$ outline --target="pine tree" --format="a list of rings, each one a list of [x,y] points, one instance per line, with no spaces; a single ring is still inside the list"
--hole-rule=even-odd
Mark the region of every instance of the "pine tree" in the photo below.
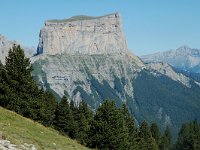
[[[198,124],[196,120],[194,121],[189,123],[183,124],[179,133],[176,145],[176,149],[179,150],[199,150],[200,148],[200,124]]]
[[[155,140],[157,144],[158,146],[160,142],[160,138],[161,134],[159,130],[159,128],[156,123],[152,123],[151,127],[150,128],[152,136]]]
[[[89,133],[91,123],[93,118],[93,114],[91,110],[88,108],[87,104],[83,101],[81,101],[79,105],[79,114],[78,129],[77,135],[78,141],[82,144],[86,145],[88,143],[89,139],[88,135]]]
[[[26,57],[25,56],[23,49],[21,49],[20,45],[15,45],[12,47],[13,48],[9,50],[8,57],[6,57],[6,63],[5,65],[9,79],[10,82],[9,85],[16,93],[21,94],[27,93],[28,94],[35,94],[35,89],[37,89],[37,87],[33,78],[31,74],[31,73],[33,70],[32,66],[30,62],[30,59]]]
[[[23,50],[19,45],[15,45],[9,50],[8,57],[6,57],[6,62],[5,66],[7,74],[8,79],[7,82],[8,86],[11,91],[11,94],[15,93],[15,96],[12,96],[10,99],[7,107],[27,117],[35,119],[33,118],[36,116],[38,115],[32,113],[37,112],[40,106],[38,106],[39,99],[37,99],[38,89],[36,84],[31,74],[32,70],[32,67],[29,58],[25,57],[25,55]]]
[[[72,113],[73,119],[73,123],[72,121],[73,125],[73,129],[71,130],[70,137],[77,139],[78,139],[78,132],[79,128],[78,130],[79,118],[80,120],[79,115],[79,111],[77,105],[76,107],[73,100],[71,100],[70,103],[70,109]]]
[[[54,124],[55,128],[64,133],[70,136],[71,132],[72,132],[74,123],[73,116],[72,112],[71,112],[67,98],[64,96],[61,100],[59,104],[55,113],[56,117],[55,115]]]
[[[121,113],[122,112],[125,123],[128,130],[128,132],[129,146],[128,144],[129,149],[134,149],[136,145],[135,139],[137,135],[137,129],[135,125],[134,119],[129,112],[127,107],[126,104],[123,104],[121,109]]]
[[[41,97],[40,95],[41,99],[44,99],[44,101],[40,110],[40,117],[41,115],[40,119],[42,123],[46,126],[51,126],[53,123],[55,117],[55,113],[57,106],[57,104],[56,99],[52,93],[48,91],[44,92],[42,88],[41,91]]]
[[[91,145],[89,145],[93,148],[106,149],[127,149],[128,143],[128,130],[124,121],[123,116],[120,110],[116,108],[115,104],[113,101],[109,101],[107,100],[98,108],[94,117],[94,120],[91,127],[90,133],[91,141]]]
[[[160,150],[168,150],[172,149],[172,136],[171,131],[169,126],[167,126],[161,139],[161,142],[159,148],[160,146]]]
[[[141,124],[137,138],[136,142],[137,140],[138,144],[137,142],[137,148],[135,149],[144,150],[158,150],[158,145],[156,143],[155,139],[152,137],[150,129],[148,126],[147,122],[145,121]]]
[[[8,78],[7,73],[4,66],[1,62],[0,60],[0,106],[5,107],[7,107],[8,103],[9,103],[10,97],[12,93],[11,93],[9,88],[7,84],[7,82]]]

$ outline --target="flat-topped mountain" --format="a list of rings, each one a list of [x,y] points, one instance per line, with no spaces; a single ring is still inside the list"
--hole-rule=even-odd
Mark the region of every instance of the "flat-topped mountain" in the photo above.
[[[71,55],[85,54],[89,55],[96,54],[104,54],[123,53],[127,52],[127,46],[124,34],[122,30],[122,26],[120,14],[118,13],[108,15],[99,17],[77,16],[68,19],[62,20],[52,20],[46,21],[44,27],[40,30],[39,44],[37,50],[38,55],[42,53],[44,54],[53,55],[62,53],[73,54]]]
[[[38,48],[38,55],[32,58],[34,69],[34,77],[39,85],[53,92],[59,98],[66,94],[77,104],[81,101],[85,101],[92,109],[96,110],[105,99],[110,99],[115,101],[118,107],[124,103],[127,104],[129,110],[139,125],[144,119],[151,123],[156,121],[163,130],[167,125],[171,126],[175,129],[173,133],[177,133],[182,123],[200,117],[200,90],[199,83],[174,70],[171,66],[163,63],[145,64],[136,56],[128,51],[125,37],[122,29],[121,16],[117,13],[114,14],[98,17],[78,16],[63,20],[54,20],[46,21],[45,25],[40,32],[40,38]]]

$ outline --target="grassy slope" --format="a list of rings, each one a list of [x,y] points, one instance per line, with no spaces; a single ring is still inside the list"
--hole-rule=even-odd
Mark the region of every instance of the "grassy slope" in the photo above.
[[[70,150],[74,149],[81,150],[87,149],[79,144],[75,141],[67,137],[61,135],[56,131],[50,128],[47,128],[40,124],[32,121],[32,120],[25,118],[13,112],[7,110],[1,107],[0,108],[0,131],[2,131],[5,135],[7,139],[11,141],[11,143],[18,145],[20,145],[25,143],[37,145],[35,146],[40,149],[51,150],[55,150],[56,148],[60,148],[63,150]]]

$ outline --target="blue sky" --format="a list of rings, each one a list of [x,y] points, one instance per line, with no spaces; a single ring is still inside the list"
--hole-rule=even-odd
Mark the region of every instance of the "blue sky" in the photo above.
[[[182,45],[187,45],[193,48],[200,48],[200,0],[125,0],[127,1],[121,0],[0,0],[0,33],[4,35],[9,39],[18,41],[27,46],[37,46],[39,38],[38,37],[40,28],[43,26],[45,20],[52,19],[62,19],[77,15],[85,15],[96,16],[103,15],[115,12],[120,12],[123,22],[123,29],[127,38],[128,46],[131,51],[137,55],[142,55],[165,50],[177,48]]]

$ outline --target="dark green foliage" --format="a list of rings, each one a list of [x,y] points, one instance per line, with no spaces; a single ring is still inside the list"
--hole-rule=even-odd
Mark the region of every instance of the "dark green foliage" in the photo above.
[[[131,114],[130,114],[126,105],[127,104],[123,104],[121,110],[121,112],[123,116],[123,118],[125,122],[125,124],[128,130],[128,143],[129,141],[128,146],[131,150],[132,149],[134,148],[136,144],[135,139],[137,135],[137,129],[135,125],[134,119]]]
[[[176,135],[182,123],[190,120],[196,118],[200,118],[200,110],[199,112],[200,104],[200,88],[191,81],[191,89],[185,86],[180,83],[174,81],[166,76],[161,75],[157,76],[153,75],[147,71],[144,70],[139,73],[137,78],[133,82],[134,91],[135,95],[135,99],[138,107],[140,111],[136,117],[139,122],[144,119],[150,122],[156,122],[162,131],[166,125],[165,122],[165,115],[169,115],[173,125],[172,131],[173,135]],[[158,120],[158,113],[160,109],[164,110],[162,114]]]
[[[150,129],[148,126],[147,122],[145,121],[141,124],[138,135],[136,139],[137,143],[137,145],[136,149],[143,150],[158,150],[158,145],[157,145],[155,140],[152,136]]]
[[[160,142],[160,140],[161,136],[160,138],[161,134],[158,126],[156,123],[152,123],[152,124],[150,128],[152,136],[155,140],[157,144],[158,146]]]
[[[72,113],[73,119],[73,124],[72,129],[69,135],[71,138],[79,138],[77,137],[78,135],[78,123],[80,118],[79,117],[79,112],[78,107],[73,103],[75,102],[71,100],[70,103],[70,109]]]
[[[40,110],[42,123],[46,126],[52,126],[53,124],[53,123],[55,116],[55,112],[57,107],[57,103],[55,98],[53,94],[50,92],[48,91],[43,94],[45,94],[44,97],[45,100],[43,104],[42,102],[42,106]],[[43,92],[41,89],[41,93]]]
[[[0,105],[4,107],[6,107],[8,105],[9,101],[9,96],[7,95],[11,94],[10,90],[7,84],[7,82],[8,78],[7,73],[5,68],[1,62],[0,60]]]
[[[165,113],[171,117],[171,120],[175,121],[176,127],[186,120],[190,120],[192,116],[198,118],[200,114],[198,109],[200,105],[200,88],[191,81],[191,90],[165,76],[155,77],[147,71],[143,70],[134,81],[133,85],[135,93],[135,102],[132,96],[128,96],[124,89],[127,79],[115,77],[114,84],[114,90],[105,79],[102,84],[92,76],[90,76],[92,94],[88,95],[81,86],[77,86],[74,94],[79,91],[82,97],[85,101],[80,102],[79,105],[71,101],[68,104],[68,92],[64,92],[65,95],[58,104],[53,94],[56,94],[50,88],[49,84],[46,81],[44,86],[51,90],[47,91],[38,88],[31,74],[32,68],[29,59],[25,57],[23,50],[18,46],[14,45],[6,59],[6,63],[5,67],[0,61],[0,105],[15,111],[34,120],[42,123],[46,126],[53,126],[64,134],[76,139],[82,144],[95,148],[104,149],[118,149],[127,150],[131,149],[142,150],[158,150],[158,144],[161,150],[170,150],[172,147],[172,138],[170,130],[168,126],[161,137],[157,124],[153,123],[150,129],[145,121],[142,124],[137,130],[134,120],[129,111],[136,116],[140,123],[144,118],[150,121],[157,121],[155,115],[161,107],[165,110]],[[182,125],[176,145],[177,150],[200,150],[200,126],[195,120],[194,122]],[[94,117],[87,104],[96,109],[101,104]],[[160,126],[165,125],[165,121],[162,117],[158,122]],[[122,98],[126,98],[128,107],[122,103]],[[112,101],[102,101],[105,99],[114,99],[117,105]],[[140,111],[139,113],[136,109],[136,103]],[[46,79],[46,75],[43,73],[44,82]],[[41,72],[40,68],[35,72]],[[85,71],[89,74],[87,67]],[[81,82],[76,84],[82,84]]]
[[[19,45],[14,45],[12,49],[10,49],[8,56],[7,58],[6,56],[6,62],[5,67],[8,75],[9,81],[8,83],[10,88],[14,91],[20,95],[29,94],[30,96],[30,94],[34,95],[37,88],[32,76],[31,73],[33,70],[29,58],[25,57],[24,51],[23,51]]]
[[[97,110],[94,120],[92,124],[90,132],[91,140],[90,146],[93,148],[98,147],[96,148],[103,149],[127,149],[128,141],[128,130],[123,119],[123,116],[119,109],[117,109],[113,101],[105,101]]]
[[[74,131],[74,126],[75,122],[73,117],[73,113],[70,108],[67,98],[64,96],[61,100],[56,110],[55,115],[54,124],[55,128],[62,132],[67,134],[71,137],[73,137],[72,135],[73,129]]]
[[[93,115],[92,111],[88,108],[87,104],[83,101],[81,101],[79,105],[78,115],[79,119],[77,121],[78,125],[78,129],[77,138],[80,143],[85,145],[89,142],[89,138],[88,136],[90,128],[91,123],[93,119]]]
[[[115,77],[114,84],[114,89],[118,91],[116,92],[123,93],[124,93],[124,88],[119,78],[117,77]]]
[[[89,105],[93,108],[95,108],[95,105],[99,100],[97,96],[95,97],[94,98],[95,92],[94,90],[93,93],[94,94],[89,95],[88,93],[87,95],[87,91],[86,93],[83,88],[81,86],[77,86],[76,90],[73,91],[74,96],[77,92],[80,92],[82,99],[85,99],[83,100],[87,101],[88,105]]]
[[[95,78],[92,75],[91,79],[91,82],[92,86],[97,92],[100,97],[101,100],[110,99],[111,99],[115,100],[116,104],[118,107],[122,105],[123,104],[121,100],[114,89],[110,87],[110,86],[108,82],[104,80],[102,85],[100,82],[99,84],[99,81]]]
[[[2,93],[3,96],[5,101],[3,105],[8,108],[17,112],[27,117],[37,120],[39,115],[40,103],[41,102],[39,98],[38,97],[38,88],[31,74],[32,71],[32,67],[28,58],[26,58],[24,52],[19,45],[14,45],[12,49],[10,49],[8,56],[7,58],[6,56],[6,63],[1,72],[2,76],[1,75],[1,80],[3,80],[4,87]],[[1,67],[2,69],[2,64]]]
[[[200,124],[198,124],[196,120],[190,123],[183,124],[181,130],[180,130],[176,145],[176,150],[199,150],[200,148]]]
[[[169,127],[170,126],[167,126],[164,132],[164,133],[161,138],[161,142],[159,148],[160,146],[160,150],[168,150],[172,149],[172,136],[171,131]]]

